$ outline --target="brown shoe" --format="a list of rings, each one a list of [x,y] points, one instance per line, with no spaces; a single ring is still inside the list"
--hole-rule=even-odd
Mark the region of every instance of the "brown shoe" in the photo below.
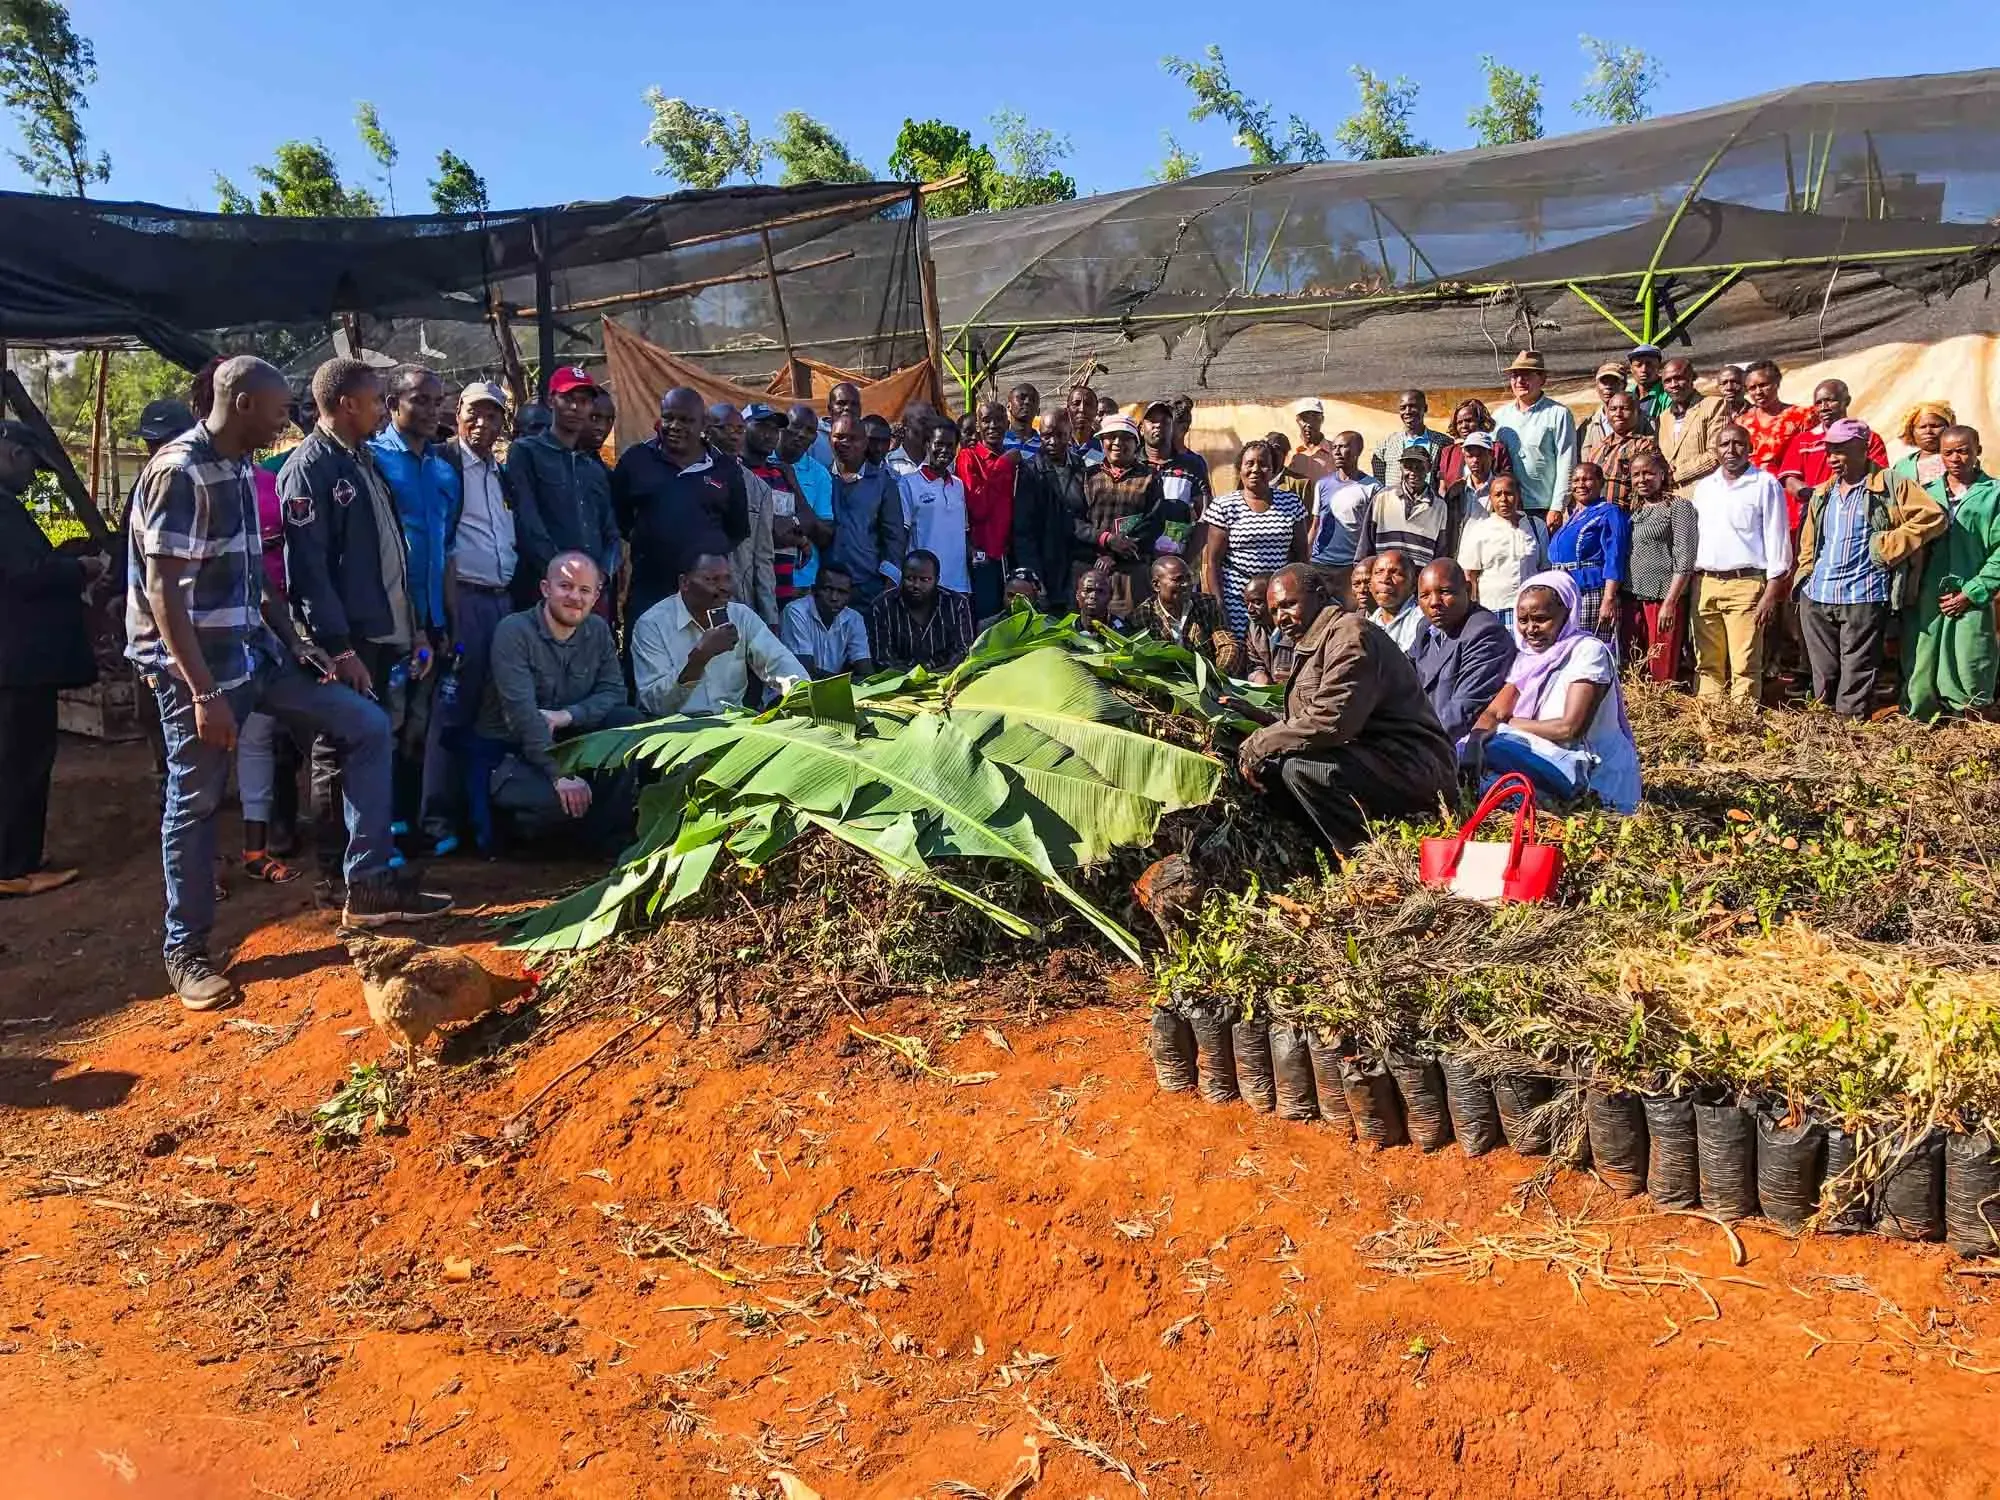
[[[0,897],[31,897],[49,892],[69,884],[78,877],[79,871],[73,868],[60,870],[45,869],[22,876],[0,881]]]

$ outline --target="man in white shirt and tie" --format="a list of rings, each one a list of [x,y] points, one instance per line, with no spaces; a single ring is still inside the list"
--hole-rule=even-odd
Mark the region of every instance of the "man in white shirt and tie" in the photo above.
[[[639,704],[653,715],[715,712],[745,706],[751,672],[779,695],[809,674],[753,609],[732,600],[730,559],[709,554],[698,557],[682,578],[679,591],[649,609],[633,627],[632,663]]]
[[[1761,686],[1764,643],[1785,594],[1794,556],[1785,491],[1774,476],[1750,464],[1751,440],[1744,429],[1731,423],[1718,430],[1714,444],[1720,467],[1696,484],[1690,497],[1697,514],[1696,605],[1693,619],[1698,697],[1758,702]]]

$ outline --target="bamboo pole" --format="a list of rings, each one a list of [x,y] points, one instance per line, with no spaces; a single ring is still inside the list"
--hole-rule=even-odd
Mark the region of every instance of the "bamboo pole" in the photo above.
[[[0,391],[4,391],[5,402],[17,419],[26,423],[38,436],[64,494],[77,518],[92,538],[101,542],[109,539],[110,529],[102,513],[85,489],[83,482],[44,413],[12,369],[0,373]]]

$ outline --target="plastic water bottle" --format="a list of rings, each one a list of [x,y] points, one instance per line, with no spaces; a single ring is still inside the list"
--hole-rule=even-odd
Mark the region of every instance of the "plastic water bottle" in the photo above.
[[[454,646],[451,660],[438,685],[436,693],[436,704],[439,709],[450,711],[457,707],[460,698],[463,644]]]

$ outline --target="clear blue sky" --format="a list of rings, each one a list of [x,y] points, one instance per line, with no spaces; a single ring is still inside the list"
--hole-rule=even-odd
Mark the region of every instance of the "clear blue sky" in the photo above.
[[[1992,0],[1944,0],[1903,13],[1841,0],[1811,6],[1747,7],[1739,0],[1689,0],[1677,7],[1459,4],[1351,13],[1332,6],[1250,8],[1172,0],[1143,6],[1003,6],[679,5],[667,0],[412,0],[347,8],[234,0],[69,0],[75,26],[96,45],[101,75],[85,122],[93,144],[112,154],[114,178],[101,195],[212,209],[217,169],[249,187],[249,168],[285,138],[323,138],[352,181],[369,168],[351,123],[357,100],[373,100],[403,153],[395,188],[403,212],[428,208],[426,181],[440,147],[454,148],[485,174],[497,208],[672,190],[644,141],[646,87],[743,112],[764,136],[780,109],[799,108],[825,121],[879,174],[903,117],[939,116],[975,129],[1003,106],[1071,137],[1070,168],[1084,194],[1140,183],[1162,155],[1161,130],[1169,129],[1211,169],[1242,160],[1220,124],[1187,121],[1188,93],[1160,69],[1161,56],[1222,44],[1238,87],[1331,133],[1355,104],[1350,61],[1422,82],[1418,132],[1440,148],[1469,144],[1463,117],[1480,91],[1479,53],[1544,77],[1551,135],[1582,125],[1569,111],[1586,69],[1579,32],[1646,48],[1668,69],[1655,112],[1700,108],[1799,82],[1975,68],[2000,63],[2000,21]],[[5,160],[0,187],[25,186]]]

